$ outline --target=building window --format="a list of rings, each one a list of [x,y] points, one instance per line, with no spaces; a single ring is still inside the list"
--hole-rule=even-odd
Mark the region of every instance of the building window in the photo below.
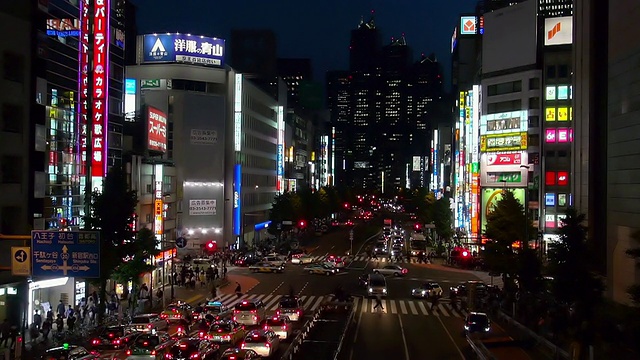
[[[3,57],[3,62],[4,78],[9,80],[22,83],[24,80],[25,63],[24,56],[8,52],[4,52]]]
[[[546,77],[551,79],[556,77],[556,66],[554,65],[548,65],[546,71]]]
[[[529,98],[529,109],[538,109],[540,106],[540,98],[538,97],[532,97],[534,98]]]
[[[568,65],[559,65],[558,68],[558,77],[561,78],[565,78],[569,77],[569,69]]]
[[[0,170],[1,182],[7,184],[17,184],[21,183],[22,169],[22,158],[19,156],[6,155],[1,157],[0,164]]]
[[[147,184],[146,187],[146,193],[152,193],[153,191],[153,184]]]
[[[532,78],[530,79],[529,80],[529,89],[531,90],[535,90],[540,89],[540,78]]]
[[[18,105],[10,104],[2,104],[2,131],[16,133],[21,133],[23,129],[24,116],[23,111],[23,107]]]

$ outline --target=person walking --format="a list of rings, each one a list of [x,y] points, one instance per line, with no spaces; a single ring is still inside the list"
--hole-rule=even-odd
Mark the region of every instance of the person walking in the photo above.
[[[379,294],[376,296],[374,310],[378,309],[379,307],[380,311],[384,311],[384,308],[382,304],[381,296]]]
[[[35,310],[35,313],[33,317],[33,324],[35,328],[39,331],[40,331],[42,323],[42,317],[39,313],[39,310]]]
[[[43,323],[42,326],[43,341],[46,343],[48,341],[48,337],[52,327],[52,323],[50,318],[49,320],[48,316]]]
[[[59,303],[57,306],[57,311],[58,315],[64,317],[66,309],[64,304],[62,300],[62,298],[59,302]]]
[[[223,265],[223,278],[226,278],[227,273],[227,269],[226,265]]]
[[[438,296],[434,295],[433,294],[431,301],[431,310],[437,310],[437,307],[439,303],[439,299]]]
[[[242,295],[242,290],[241,286],[239,282],[236,282],[237,285],[235,289],[235,292],[238,298],[242,297],[243,293]]]
[[[8,320],[6,317],[0,326],[0,332],[1,338],[0,343],[0,347],[7,347],[8,345],[8,341],[10,337],[11,327],[11,325]]]

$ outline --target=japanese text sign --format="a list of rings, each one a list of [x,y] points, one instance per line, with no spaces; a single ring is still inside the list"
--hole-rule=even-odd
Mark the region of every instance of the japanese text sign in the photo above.
[[[31,234],[31,244],[32,276],[37,277],[49,277],[76,276],[86,278],[98,278],[100,274],[100,237],[98,231],[77,231],[73,232],[59,231],[41,231],[33,230]]]
[[[148,109],[148,150],[164,153],[167,149],[167,117],[165,113],[153,107],[149,106]]]
[[[221,39],[208,37],[185,34],[149,34],[144,35],[143,48],[143,62],[182,62],[213,66],[222,66],[224,63],[225,47],[225,40]]]

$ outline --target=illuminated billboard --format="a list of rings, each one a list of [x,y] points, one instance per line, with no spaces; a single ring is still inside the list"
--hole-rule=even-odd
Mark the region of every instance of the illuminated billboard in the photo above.
[[[475,35],[477,32],[477,17],[475,16],[462,16],[460,19],[460,34],[463,35]]]
[[[242,139],[242,90],[243,74],[235,74],[235,80],[234,103],[234,151],[241,151]]]
[[[135,122],[136,98],[137,80],[128,78],[125,81],[125,92],[124,103],[125,121],[131,122]]]
[[[154,107],[148,106],[147,111],[148,126],[147,128],[148,140],[147,145],[149,150],[153,152],[165,153],[167,149],[167,117],[165,113]]]
[[[493,211],[498,202],[502,199],[502,195],[505,190],[501,188],[486,188],[482,190],[482,207],[481,228],[483,233],[486,231],[487,215]],[[515,198],[524,206],[525,190],[524,188],[517,188],[508,190],[513,192]]]
[[[284,113],[283,106],[277,106],[277,129],[278,139],[276,159],[276,168],[277,176],[276,189],[279,193],[283,193],[285,190],[284,178],[284,174],[285,140],[284,141],[285,134],[285,130]]]
[[[161,62],[180,62],[212,66],[221,66],[224,64],[225,48],[225,40],[216,38],[184,34],[172,33],[174,34],[149,34],[143,35],[143,50],[142,59],[144,63]]]
[[[572,38],[573,24],[571,15],[564,17],[546,18],[544,26],[544,46],[563,45],[572,44]]]
[[[46,34],[49,36],[68,37],[66,36],[80,37],[80,19],[70,19],[46,19]]]
[[[235,164],[233,176],[234,180],[233,185],[233,231],[234,235],[239,236],[241,233],[241,209],[242,183],[241,185],[242,177],[242,171],[241,164]]]
[[[413,156],[412,159],[412,170],[415,171],[420,171],[421,167],[421,160],[420,156]]]
[[[497,187],[506,188],[522,187],[526,186],[527,169],[520,166],[528,164],[528,153],[525,151],[519,151],[517,152],[483,153],[481,156],[481,170],[480,182],[482,187]]]
[[[521,132],[517,133],[483,135],[480,138],[480,150],[483,152],[496,152],[505,151],[526,150],[528,145],[527,138],[527,132]]]
[[[485,115],[481,116],[480,121],[480,135],[495,134],[501,134],[517,132],[526,132],[528,129],[528,113],[525,109],[521,111],[517,111],[493,114]]]

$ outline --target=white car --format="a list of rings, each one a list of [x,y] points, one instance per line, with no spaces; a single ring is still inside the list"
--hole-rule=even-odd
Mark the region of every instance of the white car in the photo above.
[[[412,296],[420,298],[431,298],[435,297],[439,298],[442,297],[443,291],[439,284],[434,282],[424,283],[417,288],[412,289]]]
[[[380,268],[374,269],[373,272],[377,274],[388,275],[392,275],[397,277],[406,275],[408,272],[408,270],[398,265],[387,265]]]
[[[313,262],[314,258],[310,256],[305,254],[298,257],[292,257],[291,262],[291,264],[296,264],[301,265],[306,264],[310,264]]]

